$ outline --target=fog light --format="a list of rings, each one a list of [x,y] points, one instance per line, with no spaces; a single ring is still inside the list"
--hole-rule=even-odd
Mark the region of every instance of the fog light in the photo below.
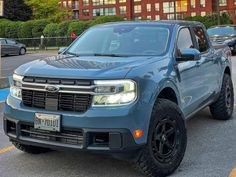
[[[141,130],[135,130],[134,133],[135,138],[139,138],[142,137],[143,133],[143,131]]]

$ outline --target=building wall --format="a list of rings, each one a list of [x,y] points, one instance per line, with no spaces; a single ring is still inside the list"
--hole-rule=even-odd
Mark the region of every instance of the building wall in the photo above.
[[[113,15],[122,16],[128,20],[137,19],[163,20],[168,19],[181,19],[186,16],[191,16],[200,15],[204,16],[213,12],[217,12],[217,5],[218,1],[220,2],[220,12],[228,11],[231,15],[232,19],[236,22],[235,16],[236,4],[236,0],[177,0],[176,1],[170,0],[62,0],[62,5],[69,8],[74,9],[74,18],[78,18],[83,20],[87,20],[95,18],[98,16],[107,15]],[[120,14],[120,8],[126,7],[126,13]],[[104,2],[114,2],[114,4],[104,4]],[[96,13],[95,9],[99,9]],[[99,2],[95,5],[94,2]],[[75,2],[79,2],[76,4]],[[87,2],[87,6],[86,3],[83,2]],[[176,8],[173,7],[176,6]]]

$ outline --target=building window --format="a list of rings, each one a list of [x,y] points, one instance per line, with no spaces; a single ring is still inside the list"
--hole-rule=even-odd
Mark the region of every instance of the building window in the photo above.
[[[147,12],[151,12],[151,4],[146,4],[146,8]]]
[[[67,2],[65,1],[63,1],[63,7],[67,7]]]
[[[104,0],[104,3],[105,5],[110,4],[116,4],[116,0]]]
[[[201,16],[203,17],[206,16],[206,12],[201,12]]]
[[[78,0],[75,0],[74,3],[74,9],[79,9],[79,5]]]
[[[103,15],[116,15],[116,8],[105,8],[105,14]]]
[[[219,6],[226,6],[227,4],[227,0],[219,0]]]
[[[174,2],[163,2],[163,13],[173,13],[174,11]]]
[[[74,11],[74,19],[78,19],[79,17],[78,11]]]
[[[188,6],[187,0],[184,0],[180,1],[176,1],[176,12],[186,12],[187,10],[187,4]]]
[[[234,0],[234,5],[236,5],[236,0]]]
[[[159,11],[160,9],[159,3],[155,3],[155,11]]]
[[[155,15],[155,20],[160,20],[160,15]]]
[[[68,1],[67,5],[69,7],[67,8],[72,8],[72,1]]]
[[[96,6],[103,5],[103,0],[92,0],[93,6]]]
[[[89,0],[83,0],[83,6],[88,6],[89,4]]]
[[[145,17],[148,19],[146,20],[151,20],[153,18],[150,16]]]
[[[89,16],[89,9],[84,9],[82,10],[83,16]]]
[[[119,3],[125,3],[127,1],[125,0],[119,0]]]
[[[167,19],[170,20],[174,20],[175,19],[175,15],[173,14],[167,14]]]
[[[195,8],[196,6],[196,1],[195,0],[191,0],[190,2],[190,6],[191,8]]]
[[[135,21],[140,20],[143,19],[139,16],[135,17],[134,20],[137,20]]]
[[[126,6],[121,6],[119,7],[120,13],[121,14],[126,14],[127,10],[126,12]]]
[[[200,5],[201,7],[205,7],[206,5],[205,0],[200,0]]]
[[[102,8],[98,9],[93,9],[93,16],[103,16],[104,14],[104,9]]]
[[[228,12],[227,10],[222,10],[221,12],[220,10],[220,15],[221,15]]]
[[[196,16],[196,12],[191,12],[191,16],[193,17]]]
[[[141,5],[135,5],[134,8],[134,13],[141,13],[142,9],[141,11]]]

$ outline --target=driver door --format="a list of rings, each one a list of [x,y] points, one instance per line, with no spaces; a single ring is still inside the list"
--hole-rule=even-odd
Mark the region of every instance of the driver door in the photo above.
[[[192,60],[178,61],[178,58],[181,57],[181,53],[182,49],[195,48],[194,45],[193,36],[189,27],[184,27],[179,30],[176,47],[176,52],[177,68],[179,75],[178,84],[180,95],[181,101],[181,105],[183,112],[186,116],[195,111],[195,109],[199,107],[199,105],[201,98],[203,94],[203,72],[201,66],[201,61],[197,60]]]

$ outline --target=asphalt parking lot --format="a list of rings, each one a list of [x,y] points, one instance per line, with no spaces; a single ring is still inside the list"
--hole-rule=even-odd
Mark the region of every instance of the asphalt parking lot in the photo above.
[[[3,177],[141,177],[142,175],[134,170],[129,162],[121,161],[99,155],[91,154],[83,152],[71,151],[55,151],[38,155],[34,155],[26,154],[15,149],[8,140],[8,138],[3,134],[2,121],[0,121],[0,176]],[[170,177],[227,177],[232,169],[236,167],[236,111],[234,112],[233,119],[226,121],[218,121],[212,119],[208,109],[205,109],[191,119],[187,121],[188,139],[188,144],[186,154],[181,165],[175,173]],[[11,74],[15,67],[27,61],[30,61],[43,56],[39,54],[32,54],[18,57],[7,57],[3,58],[3,64],[5,63],[5,69],[4,73],[6,76]],[[233,65],[235,69],[233,73],[233,80],[236,85],[236,57],[233,57]],[[3,103],[0,103],[0,119],[2,119],[3,113]],[[51,54],[46,54],[47,56]]]

